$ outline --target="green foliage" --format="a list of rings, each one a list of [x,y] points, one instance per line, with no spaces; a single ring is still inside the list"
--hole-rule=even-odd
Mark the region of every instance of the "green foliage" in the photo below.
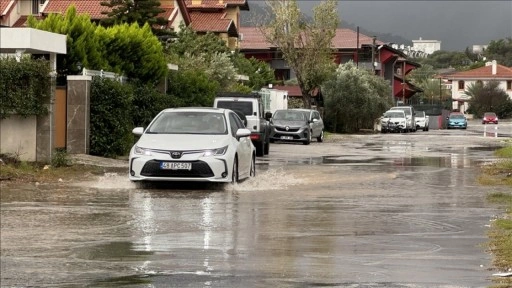
[[[100,23],[106,26],[112,26],[116,24],[122,24],[126,23],[130,24],[137,23],[142,28],[147,22],[152,27],[155,25],[161,25],[165,26],[168,20],[158,15],[166,11],[160,7],[160,1],[156,0],[133,0],[129,1],[125,0],[110,0],[101,2],[101,5],[110,8],[110,12],[102,12],[102,14],[106,14],[108,17],[101,20]]]
[[[42,60],[34,60],[27,57],[22,57],[18,63],[14,57],[0,57],[0,119],[8,118],[11,115],[16,114],[25,117],[33,115],[45,115],[49,112],[44,103],[48,103],[51,96],[51,86],[50,65],[48,61]]]
[[[236,83],[232,85],[231,85],[229,93],[230,92],[237,92],[245,94],[248,94],[255,90],[250,87],[245,85],[246,84],[240,83]]]
[[[198,56],[203,54],[210,55],[217,53],[230,53],[229,49],[224,41],[213,33],[207,33],[203,35],[200,35],[193,31],[191,27],[185,27],[182,23],[180,26],[180,30],[177,34],[176,41],[173,42],[166,47],[166,53],[170,55],[184,56],[187,53],[193,56]]]
[[[189,106],[210,107],[213,105],[213,101],[219,90],[219,83],[210,80],[208,76],[204,71],[185,70],[187,71],[177,71],[169,74],[169,85],[167,93],[171,98],[170,102],[172,106],[170,107],[182,107]]]
[[[145,84],[137,82],[132,84],[134,88],[134,96],[132,104],[133,108],[133,119],[134,127],[147,127],[151,120],[162,110],[166,108],[171,108],[172,106],[170,102],[171,97],[158,91],[154,85],[149,84]]]
[[[70,165],[70,161],[68,157],[67,151],[64,149],[56,149],[53,154],[51,160],[51,166],[56,167],[65,167]]]
[[[499,82],[494,80],[486,83],[479,82],[469,85],[465,94],[471,97],[469,103],[470,105],[468,110],[476,117],[481,118],[485,112],[495,112],[499,118],[506,118],[512,116],[512,100],[509,98],[507,93],[499,87]]]
[[[423,65],[430,65],[435,69],[454,68],[458,70],[467,70],[473,62],[464,52],[439,50],[431,54],[426,58],[418,58],[413,60]]]
[[[36,20],[34,16],[29,16],[28,23],[29,27],[51,32],[67,35],[67,53],[62,55],[57,55],[57,73],[60,75],[74,75],[80,73],[79,62],[84,68],[98,70],[108,70],[109,66],[105,59],[104,50],[99,41],[98,35],[95,33],[97,26],[90,19],[89,15],[78,15],[73,4],[64,15],[58,14],[51,14],[43,20]]]
[[[373,75],[368,71],[363,69],[359,69],[351,62],[340,65],[336,72],[335,79],[327,81],[322,88],[325,105],[325,115],[324,120],[329,131],[336,132],[345,132],[350,133],[357,132],[361,129],[373,129],[374,121],[384,112],[392,106],[391,92],[389,83],[381,77]]]
[[[102,46],[105,50],[105,56],[113,71],[124,75],[133,80],[138,79],[144,82],[156,83],[164,77],[167,71],[167,67],[162,45],[156,36],[152,34],[151,30],[148,24],[141,28],[135,23],[130,25],[126,24],[118,25],[108,28],[98,27],[97,33],[100,37]]]
[[[339,20],[337,12],[337,1],[333,0],[329,0],[323,1],[313,9],[313,21],[307,21],[303,18],[296,0],[279,1],[275,0],[267,0],[266,2],[272,13],[273,18],[261,30],[267,41],[279,49],[282,53],[284,59],[294,72],[303,95],[304,107],[309,108],[311,104],[311,93],[332,75],[335,68],[332,58],[331,42],[335,35]]]
[[[500,64],[508,67],[512,67],[512,38],[508,37],[510,38],[495,40],[491,41],[488,46],[484,52],[484,56],[489,60],[496,60]]]
[[[238,72],[238,74],[245,75],[249,77],[249,81],[245,84],[254,90],[259,90],[263,87],[265,87],[269,84],[274,82],[275,80],[274,70],[268,64],[253,57],[247,59],[242,53],[237,53],[233,55],[232,59],[234,66]]]
[[[116,156],[125,155],[130,149],[133,142],[133,137],[131,133],[133,126],[132,117],[131,119],[133,93],[130,86],[122,84],[120,82],[106,78],[94,77],[91,87],[90,127],[90,141],[91,143],[90,154],[99,156],[116,158]]]

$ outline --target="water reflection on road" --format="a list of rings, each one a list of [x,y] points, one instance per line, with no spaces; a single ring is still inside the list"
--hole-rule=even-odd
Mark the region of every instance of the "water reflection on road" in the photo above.
[[[321,149],[329,144],[312,143],[311,147],[274,144],[272,157],[259,159],[256,178],[234,185],[221,186],[165,183],[141,190],[128,181],[126,175],[106,174],[94,182],[64,183],[45,185],[2,186],[1,234],[2,286],[121,287],[263,287],[306,287],[311,286],[360,287],[483,287],[488,284],[490,257],[481,245],[485,240],[485,230],[496,211],[485,204],[486,189],[475,184],[478,166],[493,159],[490,148],[467,148],[435,153],[407,141],[355,143],[340,153],[338,148],[306,157],[299,151],[291,156],[288,149]]]

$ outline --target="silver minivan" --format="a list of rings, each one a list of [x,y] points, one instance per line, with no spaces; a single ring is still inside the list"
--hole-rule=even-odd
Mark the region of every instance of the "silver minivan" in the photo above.
[[[396,106],[389,109],[392,110],[399,110],[404,111],[404,112],[406,116],[406,131],[416,132],[415,109],[411,106]]]

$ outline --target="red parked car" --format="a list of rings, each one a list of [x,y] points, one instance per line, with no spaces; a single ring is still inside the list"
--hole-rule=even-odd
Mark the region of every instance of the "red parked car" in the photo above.
[[[497,115],[493,112],[485,112],[482,120],[482,124],[489,124],[491,123],[498,124],[498,119]]]

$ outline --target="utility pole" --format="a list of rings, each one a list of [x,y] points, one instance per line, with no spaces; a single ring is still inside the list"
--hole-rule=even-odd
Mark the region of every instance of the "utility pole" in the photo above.
[[[375,58],[376,60],[375,53],[376,37],[377,36],[373,36],[372,39],[373,40],[372,43],[372,64],[371,62],[373,74],[374,76],[375,74],[376,67]]]

